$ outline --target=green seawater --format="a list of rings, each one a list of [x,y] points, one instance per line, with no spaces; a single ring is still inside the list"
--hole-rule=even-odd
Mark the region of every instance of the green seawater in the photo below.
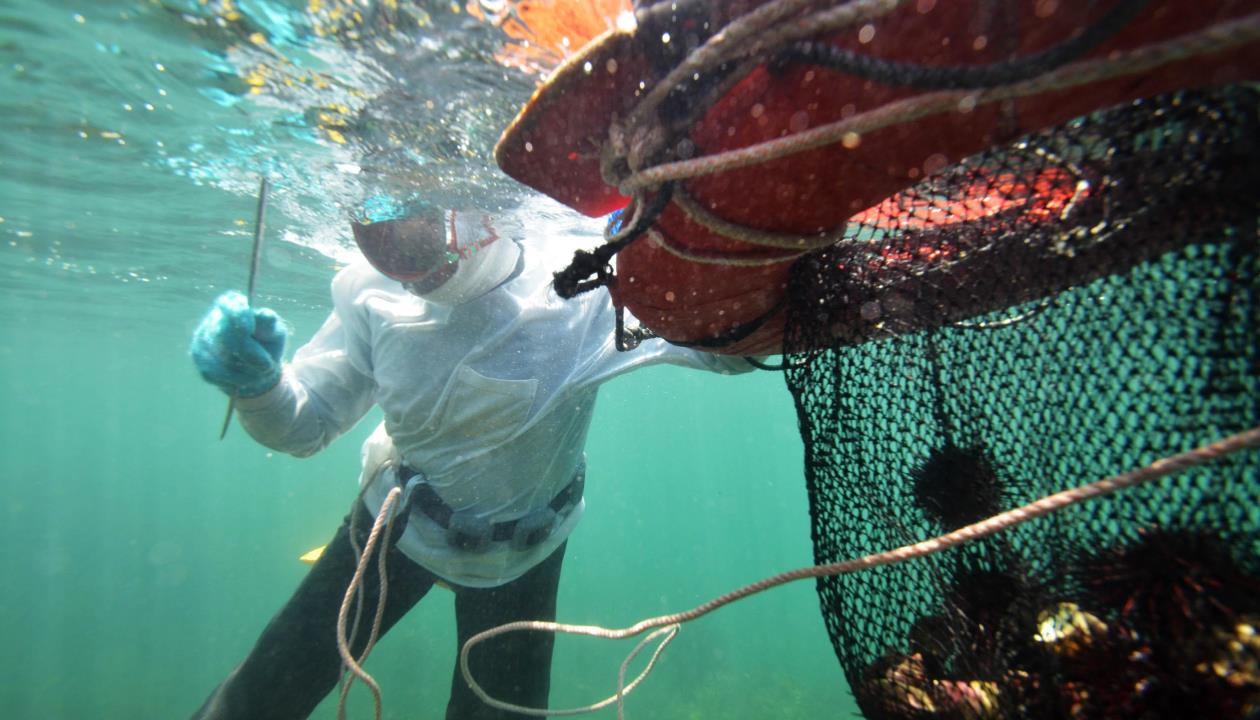
[[[257,299],[291,321],[297,346],[314,332],[328,310],[327,285],[349,247],[344,215],[361,194],[365,151],[381,175],[446,195],[508,201],[521,190],[498,176],[485,158],[494,139],[533,86],[488,61],[496,38],[444,3],[411,4],[430,21],[377,42],[346,46],[313,34],[307,2],[236,2],[240,17],[231,21],[219,3],[136,0],[4,0],[0,7],[0,388],[0,465],[4,491],[0,504],[0,708],[7,719],[186,718],[240,659],[307,570],[297,556],[327,541],[354,498],[360,443],[378,419],[372,414],[323,453],[303,461],[267,451],[234,427],[218,441],[226,399],[197,376],[186,352],[191,330],[213,297],[226,288],[244,288],[258,172],[276,180]],[[618,379],[603,388],[589,445],[588,513],[570,542],[561,586],[560,621],[621,627],[645,617],[688,609],[735,587],[812,561],[801,445],[790,395],[775,372],[725,378],[672,368],[655,368]],[[844,718],[857,714],[824,630],[813,585],[802,581],[741,602],[684,627],[646,683],[627,700],[627,718]],[[455,655],[452,595],[436,589],[383,640],[366,665],[383,689],[385,718],[441,718]],[[563,637],[558,641],[552,687],[553,708],[586,704],[613,692],[618,664],[634,644]],[[386,126],[357,126],[348,144],[332,139],[317,109],[376,101]],[[337,80],[323,88],[276,82],[250,94],[250,72],[266,64]],[[353,692],[350,717],[371,717],[370,695],[361,687]],[[335,718],[335,699],[323,703],[314,717]],[[402,55],[416,67],[382,69]],[[249,39],[254,32],[268,38],[266,53]]]

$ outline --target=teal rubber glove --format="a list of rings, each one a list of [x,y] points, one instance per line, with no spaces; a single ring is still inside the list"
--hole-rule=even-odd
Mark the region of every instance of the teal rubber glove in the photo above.
[[[239,397],[252,397],[265,393],[277,384],[281,376],[281,363],[289,331],[283,320],[271,309],[253,310],[244,294],[230,290],[219,297],[195,330],[190,349],[193,360],[203,378],[229,394]]]

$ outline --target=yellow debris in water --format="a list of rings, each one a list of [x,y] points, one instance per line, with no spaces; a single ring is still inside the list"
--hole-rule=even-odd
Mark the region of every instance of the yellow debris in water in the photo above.
[[[305,564],[312,565],[319,560],[327,546],[321,546],[307,552],[298,559]]]

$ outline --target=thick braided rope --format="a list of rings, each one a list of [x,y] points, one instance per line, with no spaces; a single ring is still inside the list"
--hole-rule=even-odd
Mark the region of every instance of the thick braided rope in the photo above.
[[[1068,62],[1080,59],[1119,32],[1150,4],[1151,0],[1118,0],[1096,20],[1072,33],[1056,44],[1025,55],[987,64],[925,65],[917,62],[887,59],[821,42],[807,40],[790,45],[783,55],[787,60],[820,66],[840,73],[883,84],[925,90],[980,90],[1000,85],[1011,84],[1043,75]]]
[[[763,5],[748,13],[733,20],[712,36],[700,47],[693,51],[648,92],[627,118],[627,127],[633,127],[651,117],[672,90],[696,76],[705,74],[731,59],[775,49],[801,39],[878,18],[906,4],[910,0],[856,0],[794,19],[788,19],[819,4],[820,0],[778,0]]]
[[[719,65],[733,54],[739,52],[761,33],[788,16],[799,12],[809,7],[812,0],[778,0],[764,4],[751,12],[734,20],[709,38],[705,44],[688,54],[687,58],[676,67],[649,91],[631,112],[627,119],[627,127],[638,126],[643,118],[650,117],[673,89],[699,73],[704,73]]]
[[[368,482],[364,483],[351,506],[347,538],[351,547],[356,563],[362,556],[362,551],[357,538],[358,530],[357,515],[354,511],[357,504],[362,500],[368,489],[374,481],[376,476],[372,477]],[[365,604],[363,587],[361,583],[356,589],[355,614],[348,636],[347,644],[352,646],[357,637]],[[353,676],[346,673],[344,666],[342,670],[341,693],[344,696],[353,680]]]
[[[1064,89],[1149,70],[1189,57],[1223,51],[1260,40],[1260,14],[1251,14],[1167,41],[1094,60],[1077,62],[1035,79],[982,91],[945,91],[925,94],[891,103],[847,119],[748,147],[699,158],[662,164],[631,175],[620,184],[619,190],[626,195],[669,181],[682,180],[742,168],[839,142],[855,148],[863,133],[953,111],[963,111],[982,105]]]
[[[800,40],[830,33],[878,19],[908,4],[911,0],[859,0],[850,2],[842,2],[838,6],[820,10],[796,20],[777,24],[755,39],[753,51],[757,53],[774,51]]]
[[[920,558],[1006,530],[1059,510],[1178,472],[1248,448],[1260,446],[1260,426],[1158,461],[1141,468],[1057,493],[940,536],[887,551],[835,563],[801,568],[779,574],[734,590],[687,611],[646,619],[622,629],[539,621],[521,621],[505,624],[474,635],[462,646],[459,658],[461,673],[471,689],[483,702],[500,709],[534,716],[573,715],[592,711],[622,699],[651,669],[651,663],[630,686],[620,687],[615,695],[598,703],[578,708],[555,710],[522,707],[490,697],[471,675],[467,657],[474,646],[495,636],[516,631],[537,631],[589,636],[607,639],[624,639],[652,629],[681,625],[741,599],[796,580],[845,574]],[[653,663],[665,645],[664,641],[653,657]],[[638,652],[646,640],[633,651]]]
[[[657,230],[648,230],[647,235],[652,244],[681,259],[698,264],[718,265],[726,267],[762,267],[775,264],[791,262],[806,254],[804,251],[780,256],[747,258],[734,256],[716,251],[711,254],[703,254],[685,249],[667,240]]]
[[[367,641],[357,660],[359,667],[365,662],[379,640],[389,588],[387,568],[388,546],[382,543],[377,554],[378,560],[378,576],[379,580],[378,601]],[[356,613],[355,622],[349,638],[345,640],[346,648],[352,646],[364,603],[364,595],[361,582],[356,589],[352,583],[346,594],[347,599],[353,592],[356,602]],[[347,680],[341,684],[338,705],[338,720],[344,719],[345,706],[355,675],[347,675]],[[398,515],[391,511],[385,522],[383,533],[386,538],[392,538],[394,521]],[[363,558],[368,557],[364,552]]]
[[[782,46],[797,40],[880,17],[898,8],[910,0],[857,0],[793,20],[787,19],[817,4],[817,0],[779,0],[766,4],[726,25],[658,82],[630,112],[624,125],[610,129],[618,155],[625,157],[632,169],[640,168],[643,160],[655,154],[666,140],[664,133],[659,131],[658,108],[672,90],[698,76],[704,75],[731,59]]]
[[[800,254],[828,247],[843,239],[845,230],[843,226],[837,231],[809,234],[799,234],[777,233],[757,230],[732,222],[712,213],[686,191],[684,187],[680,186],[674,192],[673,201],[693,221],[714,233],[728,238],[763,247],[795,251]]]
[[[367,685],[373,696],[375,720],[380,720],[382,713],[382,699],[379,684],[361,667],[378,636],[388,588],[385,571],[385,556],[388,548],[382,548],[379,561],[380,582],[380,595],[374,624],[363,654],[357,661],[353,656],[347,639],[347,620],[350,608],[374,550],[383,532],[388,538],[394,515],[393,507],[402,493],[401,488],[395,487],[388,493],[376,518],[353,576],[345,594],[337,619],[337,647],[343,663],[360,681]],[[343,689],[338,708],[338,720],[345,720],[345,699],[349,689],[347,684]]]
[[[347,537],[357,564],[363,556],[363,551],[358,542],[358,513],[354,511],[358,503],[362,502],[366,494],[382,473],[391,467],[393,463],[385,463],[363,484],[356,496],[349,514],[349,524]],[[361,582],[355,589],[355,614],[347,640],[347,646],[353,646],[358,633],[365,604],[364,588]],[[347,672],[343,665],[342,672],[343,678],[341,682],[340,697],[343,703],[355,677]],[[387,580],[385,575],[381,575],[382,598],[387,588]],[[386,528],[387,538],[393,520],[392,516]],[[360,657],[360,665],[366,653]],[[378,616],[382,614],[378,609]]]
[[[843,239],[847,225],[842,225],[839,229],[817,234],[795,234],[777,233],[755,229],[726,220],[710,212],[685,190],[681,184],[674,189],[673,201],[690,219],[716,235],[757,246],[791,251],[780,255],[763,257],[739,257],[726,252],[717,251],[706,253],[692,251],[671,242],[655,230],[649,230],[647,234],[653,244],[674,256],[692,263],[737,267],[758,267],[794,261],[810,252],[831,246]]]

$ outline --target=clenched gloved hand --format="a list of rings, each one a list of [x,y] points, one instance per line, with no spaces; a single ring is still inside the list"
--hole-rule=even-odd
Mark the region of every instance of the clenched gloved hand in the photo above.
[[[265,393],[277,384],[281,376],[281,362],[288,334],[287,324],[271,309],[252,310],[245,295],[235,291],[228,291],[217,298],[214,305],[195,330],[190,349],[194,362],[204,379],[232,395],[239,397],[252,397]]]

